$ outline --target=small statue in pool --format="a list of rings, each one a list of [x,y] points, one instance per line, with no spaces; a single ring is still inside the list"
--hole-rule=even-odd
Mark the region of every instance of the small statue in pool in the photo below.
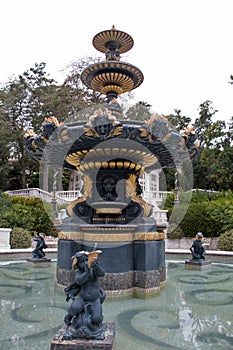
[[[32,255],[33,259],[41,259],[45,258],[45,254],[46,255],[43,250],[47,248],[47,244],[45,242],[45,234],[41,232],[42,233],[36,234],[38,233],[34,233],[33,241],[37,242],[36,243],[36,246],[34,250],[32,251]]]
[[[203,234],[200,232],[199,231],[194,239],[191,247],[190,250],[192,254],[192,260],[205,260],[206,251],[205,250],[203,244]]]
[[[75,282],[73,283],[65,289],[66,297],[66,301],[73,300],[68,310],[68,314],[65,316],[64,321],[67,326],[62,338],[65,340],[77,339],[78,338],[103,340],[105,337],[105,326],[103,325],[102,304],[106,296],[105,292],[99,285],[99,278],[104,276],[105,272],[98,262],[98,256],[102,251],[97,250],[92,252],[83,252],[85,251],[77,252],[72,258],[73,262],[72,267],[75,271],[75,277],[74,275]]]

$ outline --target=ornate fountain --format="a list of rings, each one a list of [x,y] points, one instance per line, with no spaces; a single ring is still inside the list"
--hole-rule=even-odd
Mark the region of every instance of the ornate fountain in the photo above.
[[[93,39],[93,44],[96,49],[105,53],[106,61],[92,64],[82,72],[81,80],[87,87],[106,95],[106,104],[97,108],[90,116],[88,122],[76,122],[62,125],[53,117],[44,120],[42,134],[38,135],[28,132],[25,136],[25,142],[30,156],[53,165],[81,171],[83,175],[83,195],[72,202],[67,208],[68,217],[63,220],[58,245],[57,280],[60,285],[67,285],[73,281],[71,258],[77,251],[90,251],[97,246],[103,253],[99,259],[105,271],[105,275],[101,282],[102,287],[111,294],[119,294],[136,293],[145,295],[156,292],[166,280],[165,265],[165,227],[158,227],[152,215],[153,206],[143,199],[139,179],[145,170],[147,172],[158,167],[176,167],[196,155],[198,144],[194,130],[188,129],[181,134],[169,128],[167,119],[160,115],[153,115],[149,120],[142,122],[124,119],[117,98],[120,94],[137,88],[143,81],[143,74],[138,68],[128,63],[120,61],[120,55],[131,49],[134,43],[132,37],[126,33],[113,28],[99,33]]]

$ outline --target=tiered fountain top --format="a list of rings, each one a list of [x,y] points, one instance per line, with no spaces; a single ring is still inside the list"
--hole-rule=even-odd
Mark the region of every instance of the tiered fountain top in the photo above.
[[[127,52],[133,47],[134,43],[133,38],[128,34],[122,31],[116,30],[114,25],[113,24],[112,29],[103,31],[102,31],[94,36],[93,41],[93,46],[99,51],[105,53],[109,50],[109,51],[113,51],[118,50],[120,54]]]
[[[108,163],[108,167],[120,168],[124,166],[130,166],[129,159],[138,167],[147,168],[148,171],[157,166],[166,167],[173,167],[187,159],[195,157],[198,153],[198,140],[193,128],[188,127],[181,133],[171,129],[165,116],[154,114],[148,120],[139,122],[124,119],[119,105],[116,100],[117,96],[136,88],[143,82],[143,74],[138,68],[130,64],[120,61],[120,54],[127,52],[133,47],[133,39],[128,33],[117,30],[113,25],[112,29],[103,31],[95,35],[93,39],[93,46],[98,50],[105,53],[106,59],[105,61],[95,63],[87,67],[81,74],[81,80],[86,86],[107,96],[107,105],[94,111],[87,121],[62,124],[54,117],[45,118],[42,128],[42,134],[37,135],[30,129],[25,135],[25,142],[29,155],[34,159],[39,160],[44,159],[44,161],[59,167],[62,165],[67,168],[79,170],[84,170],[93,166],[101,167],[106,165],[106,158],[112,157]],[[126,162],[122,163],[123,157]]]
[[[114,25],[111,30],[107,30],[97,33],[93,39],[93,46],[99,51],[105,53],[106,61],[96,63],[89,66],[82,72],[81,79],[86,86],[91,89],[102,93],[107,96],[108,100],[109,101],[121,94],[132,90],[140,86],[144,78],[142,72],[136,67],[131,64],[120,62],[120,54],[127,52],[133,47],[134,41],[130,35],[122,31],[116,30]]]

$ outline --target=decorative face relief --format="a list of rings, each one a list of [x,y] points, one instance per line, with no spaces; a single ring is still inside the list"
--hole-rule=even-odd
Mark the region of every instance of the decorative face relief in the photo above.
[[[116,200],[117,196],[118,196],[116,190],[117,179],[115,176],[111,175],[105,175],[99,180],[98,185],[98,193],[99,193],[101,198],[106,201],[112,201]]]

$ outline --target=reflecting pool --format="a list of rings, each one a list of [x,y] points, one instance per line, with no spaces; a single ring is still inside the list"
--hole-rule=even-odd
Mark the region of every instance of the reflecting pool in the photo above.
[[[182,350],[205,349],[217,350],[222,349],[233,349],[233,264],[227,264],[213,263],[211,269],[199,271],[185,269],[184,261],[167,261],[167,284],[158,295],[144,299],[136,298],[107,298],[103,305],[104,322],[115,322],[116,332],[115,350],[178,349]],[[58,330],[62,325],[69,304],[65,300],[65,295],[62,289],[58,287],[55,278],[56,262],[52,262],[49,266],[32,266],[26,262],[0,262],[0,305],[1,309],[0,316],[1,321],[0,334],[0,350],[49,350],[51,341]]]

